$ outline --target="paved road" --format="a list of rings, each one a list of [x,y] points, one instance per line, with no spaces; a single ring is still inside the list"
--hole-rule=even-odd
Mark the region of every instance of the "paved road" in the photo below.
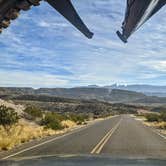
[[[65,136],[61,136],[57,138],[52,138],[46,141],[21,150],[15,151],[7,155],[7,157],[18,157],[39,156],[47,155],[66,154],[96,154],[94,155],[101,154],[105,154],[109,156],[115,157],[140,158],[159,158],[166,159],[166,138],[160,136],[149,128],[145,126],[140,122],[128,115],[123,115],[116,117],[112,118],[102,121],[81,129],[79,129],[71,133],[69,133]]]

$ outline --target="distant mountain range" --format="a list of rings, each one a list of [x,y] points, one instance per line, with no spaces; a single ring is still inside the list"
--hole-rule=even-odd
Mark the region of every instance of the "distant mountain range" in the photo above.
[[[105,88],[112,89],[118,89],[132,91],[144,93],[146,95],[151,96],[166,97],[166,86],[162,86],[146,85],[137,85],[139,84],[131,85],[119,85],[115,84],[110,86],[105,86]]]
[[[156,95],[151,96],[147,94],[162,93],[166,93],[166,88],[164,85],[163,87],[159,86],[139,85],[127,85],[129,86],[119,85],[121,86],[116,85],[101,87],[95,85],[91,85],[87,87],[65,88],[42,88],[38,89],[28,88],[17,88],[13,87],[9,88],[3,87],[0,88],[0,98],[5,99],[16,99],[21,100],[31,97],[44,95],[50,99],[50,97],[58,97],[76,99],[92,100],[97,100],[109,102],[130,103],[137,103],[150,104],[157,103],[162,104],[166,104],[166,97],[160,97]]]
[[[166,97],[166,86],[160,86],[150,85],[146,85],[142,84],[142,85],[137,84],[131,85],[122,85],[115,84],[108,86],[104,86],[92,85],[87,86],[87,88],[105,88],[110,90],[113,89],[117,89],[131,91],[143,93],[148,96],[155,96],[162,97]]]

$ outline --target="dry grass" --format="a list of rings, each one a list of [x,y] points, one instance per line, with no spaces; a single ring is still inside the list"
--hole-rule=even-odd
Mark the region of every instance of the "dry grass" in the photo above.
[[[164,134],[166,134],[166,122],[148,122],[146,118],[143,116],[137,116],[135,119],[142,121],[144,125],[145,124],[147,126],[155,128],[160,132]]]
[[[160,133],[165,134],[166,134],[166,122],[148,122],[144,121],[144,124],[150,127],[153,127],[157,129]]]
[[[27,123],[20,123],[14,126],[10,129],[10,132],[6,132],[2,126],[0,128],[0,150],[8,150],[13,148],[14,146],[19,145],[22,143],[27,142],[34,139],[41,138],[47,136],[56,134],[56,131],[48,129],[47,130],[42,127],[35,125],[30,125]]]
[[[66,129],[56,131],[51,129],[47,129],[32,122],[27,121],[23,119],[21,119],[17,125],[13,126],[10,130],[11,131],[7,133],[3,127],[1,125],[0,128],[0,150],[9,150],[13,148],[14,147],[26,142],[36,139],[57,134],[61,134],[64,133],[77,126],[75,122],[69,120],[63,121],[62,120],[62,124],[65,128]]]
[[[70,120],[65,120],[61,122],[61,125],[65,128],[72,128],[78,125],[74,122]]]
[[[158,129],[166,129],[166,122],[144,122],[144,124],[148,126],[157,128]]]
[[[146,118],[143,116],[136,116],[135,119],[141,121],[146,121]]]

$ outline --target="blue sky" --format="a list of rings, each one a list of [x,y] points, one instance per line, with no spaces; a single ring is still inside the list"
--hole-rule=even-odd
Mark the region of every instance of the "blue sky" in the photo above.
[[[42,2],[39,7],[33,7],[29,12],[22,12],[20,18],[13,22],[12,25],[0,35],[0,86],[22,86],[38,88],[39,87],[64,87],[83,86],[91,84],[108,85],[115,83],[124,84],[148,84],[165,85],[166,77],[166,21],[166,12],[165,7],[136,33],[130,39],[128,44],[123,44],[117,37],[115,33],[121,26],[124,16],[125,6],[126,2],[122,0],[73,0],[73,2],[83,20],[95,34],[92,40],[87,39],[45,2]]]

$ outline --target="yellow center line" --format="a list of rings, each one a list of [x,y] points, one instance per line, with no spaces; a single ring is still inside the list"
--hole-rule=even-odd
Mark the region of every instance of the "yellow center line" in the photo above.
[[[110,130],[109,131],[101,140],[94,148],[91,152],[91,154],[95,153],[96,151],[100,146],[103,142],[108,136],[113,129],[113,128]]]
[[[86,126],[81,127],[70,132],[60,136],[56,136],[53,138],[42,142],[37,144],[23,149],[17,152],[11,154],[2,158],[2,160],[5,160],[18,155],[31,150],[35,149],[44,145],[52,142],[67,136],[77,133],[86,129],[96,124],[101,122],[102,121],[97,121],[95,122],[94,122]],[[118,115],[116,116],[110,117],[110,119],[113,118],[117,117]]]
[[[120,124],[122,120],[122,119],[110,130],[109,131],[101,140],[93,149],[91,152],[91,154],[96,154],[94,153],[99,154],[100,153],[104,146],[108,141],[114,132],[116,131]]]

